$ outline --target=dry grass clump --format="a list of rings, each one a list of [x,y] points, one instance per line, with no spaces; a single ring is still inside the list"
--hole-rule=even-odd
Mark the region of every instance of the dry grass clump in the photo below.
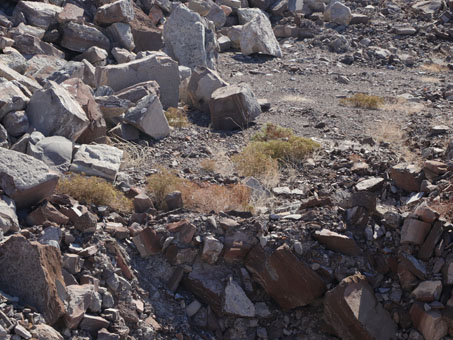
[[[432,62],[434,63],[427,63],[422,65],[421,68],[422,69],[429,72],[438,73],[445,72],[449,70],[448,66],[444,64],[438,63]]]
[[[186,111],[187,109],[186,107],[182,108],[169,107],[166,112],[165,110],[165,115],[170,126],[174,127],[175,128],[181,128],[186,126],[190,123],[189,122]]]
[[[273,179],[278,178],[278,166],[287,164],[300,165],[305,157],[321,146],[311,139],[295,136],[292,130],[271,124],[267,124],[261,131],[252,137],[252,142],[247,145],[242,152],[232,157],[232,160],[235,165],[238,172],[243,176],[253,176],[258,178],[265,182]]]
[[[141,168],[148,165],[152,162],[153,158],[153,149],[152,147],[140,145],[136,143],[124,140],[117,136],[110,138],[111,142],[111,145],[116,147],[123,151],[123,158],[121,164],[121,169],[136,168]]]
[[[369,109],[373,109],[375,110],[380,108],[384,103],[384,99],[378,96],[370,95],[362,93],[357,93],[350,97],[341,99],[340,103],[345,106],[355,107],[356,108]]]
[[[203,182],[199,183],[194,182],[178,177],[175,173],[163,168],[160,172],[148,177],[147,189],[151,192],[157,206],[162,209],[165,209],[165,196],[174,191],[181,191],[184,207],[201,212],[237,210],[247,211],[251,210],[250,202],[251,194],[250,189],[242,184],[224,185],[215,184]]]
[[[97,177],[90,177],[79,174],[71,174],[70,176],[59,181],[56,189],[56,193],[61,194],[66,194],[83,203],[108,206],[117,211],[124,212],[131,212],[133,207],[132,201],[125,196],[122,192],[115,188],[112,184],[101,178]]]
[[[216,171],[217,165],[215,160],[211,159],[205,159],[200,162],[200,167],[205,171],[209,173],[213,173]]]

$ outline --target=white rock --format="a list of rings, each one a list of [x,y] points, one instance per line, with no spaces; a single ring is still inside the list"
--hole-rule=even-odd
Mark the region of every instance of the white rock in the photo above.
[[[240,43],[241,51],[244,55],[248,55],[256,53],[260,53],[277,57],[282,57],[280,46],[275,36],[269,19],[262,13],[260,13],[250,22],[243,26],[242,30]]]
[[[255,307],[254,305],[247,296],[239,284],[237,284],[231,277],[225,289],[224,302],[223,307],[223,311],[228,314],[240,317],[255,317]]]

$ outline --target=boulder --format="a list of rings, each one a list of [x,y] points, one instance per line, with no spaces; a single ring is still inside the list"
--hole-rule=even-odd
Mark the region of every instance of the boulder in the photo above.
[[[56,48],[51,44],[42,41],[38,38],[34,36],[27,34],[19,34],[14,36],[14,46],[17,50],[23,54],[28,55],[33,55],[40,54],[45,55],[52,56],[64,59],[65,53],[60,50]]]
[[[68,139],[64,137],[60,136],[50,136],[52,137],[47,137],[40,140],[35,144],[29,143],[27,150],[27,154],[33,157],[42,161],[50,167],[58,171],[63,172],[67,171],[71,164],[74,143]]]
[[[75,329],[79,324],[83,318],[88,308],[91,304],[94,298],[95,290],[95,286],[91,284],[86,284],[84,285],[71,285],[66,288],[68,298],[67,299],[68,302],[67,311],[64,317],[65,325],[70,329]]]
[[[12,199],[7,196],[3,195],[0,201],[0,230],[4,233],[11,231],[16,232],[20,230],[18,219],[16,212],[16,207],[15,203]]]
[[[431,229],[431,224],[416,219],[410,218],[406,218],[403,225],[401,232],[401,241],[399,241],[403,244],[409,244],[422,245],[426,237]]]
[[[134,50],[135,46],[134,40],[131,28],[129,24],[123,23],[114,23],[107,28],[107,33],[111,40],[114,47],[119,47],[124,48],[130,51]]]
[[[224,246],[223,245],[219,240],[212,236],[209,235],[205,237],[201,256],[202,260],[203,260],[210,264],[215,264],[217,261],[222,251]]]
[[[357,256],[361,253],[361,249],[353,239],[341,234],[331,231],[327,229],[322,230],[317,232],[313,235],[315,239],[317,239],[320,243],[324,245],[329,249],[345,254],[353,256]]]
[[[377,300],[374,294],[373,288],[369,285],[364,276],[359,274],[343,279],[338,286],[327,292],[324,301],[324,315],[326,320],[332,327],[335,331],[336,335],[342,339],[385,340],[396,339],[397,326],[393,321],[389,314]]]
[[[118,65],[111,65],[103,67],[98,67],[96,70],[97,81],[99,86],[106,85],[110,86],[115,91],[119,91],[142,82],[146,82],[152,80],[156,81],[160,87],[160,99],[164,108],[173,107],[177,107],[179,99],[179,72],[177,63],[165,54],[161,52],[152,52],[152,54],[140,59]]]
[[[110,41],[99,29],[94,26],[86,24],[73,22],[69,22],[63,26],[63,33],[61,42],[61,46],[62,46],[72,51],[79,52],[83,52],[93,46],[96,46],[105,50],[110,51]]]
[[[254,19],[262,14],[266,15],[266,13],[261,10],[257,8],[238,8],[237,11],[238,20],[240,25],[244,25],[250,22]]]
[[[394,166],[390,169],[390,178],[394,181],[396,186],[406,191],[411,192],[419,192],[421,183],[423,179],[420,169],[415,165],[408,164],[404,163],[401,163]]]
[[[94,66],[104,66],[106,62],[107,56],[108,58],[108,53],[107,51],[96,46],[92,46],[72,60],[77,61],[82,61],[84,58]]]
[[[0,244],[0,273],[0,290],[10,295],[19,297],[21,305],[29,305],[38,310],[43,316],[46,322],[50,325],[54,324],[64,315],[65,311],[64,299],[66,294],[65,289],[65,285],[61,269],[61,255],[59,250],[55,247],[41,244],[37,242],[31,242],[21,235],[13,235]]]
[[[307,305],[323,294],[326,288],[325,284],[317,274],[312,269],[302,262],[289,250],[287,246],[278,247],[269,257],[260,245],[256,245],[248,254],[245,261],[245,266],[251,274],[253,279],[261,285],[264,289],[282,308],[289,309]]]
[[[204,67],[196,67],[193,71],[191,76],[189,82],[187,89],[188,100],[190,105],[195,108],[206,113],[210,113],[209,108],[209,104],[211,97],[212,93],[219,88],[228,85],[219,75],[217,72]]]
[[[440,312],[436,310],[432,310],[426,311],[422,303],[416,303],[411,306],[409,313],[414,326],[422,333],[425,339],[430,340],[439,340],[443,338],[447,335],[448,331],[448,325],[446,321],[442,316]]]
[[[276,57],[282,57],[280,46],[275,36],[269,19],[262,13],[255,16],[250,22],[244,25],[241,32],[240,45],[241,51],[244,55],[248,55],[256,53],[260,53]]]
[[[343,25],[346,26],[350,24],[352,17],[351,11],[350,8],[338,1],[336,1],[329,5],[326,9],[324,13],[324,20],[327,21],[332,22],[339,25]]]
[[[0,62],[0,77],[6,78],[7,80],[11,81],[15,80],[20,84],[26,88],[31,92],[33,93],[37,90],[42,88],[41,87],[36,81],[25,76],[24,76],[11,68],[4,63]]]
[[[57,16],[63,9],[60,7],[52,4],[33,1],[19,1],[15,8],[13,12],[13,23],[17,25],[24,20],[26,24],[42,28],[46,30],[51,26],[57,24]]]
[[[6,114],[12,111],[18,111],[24,109],[28,103],[29,99],[20,88],[21,87],[16,86],[14,82],[9,81],[0,83],[0,120],[4,118]]]
[[[34,92],[26,111],[30,122],[30,125],[47,136],[59,135],[74,141],[82,134],[89,124],[89,120],[81,106],[77,102],[68,92],[64,87],[50,80],[44,89]]]
[[[1,187],[5,193],[15,201],[18,208],[23,208],[35,204],[44,199],[52,194],[58,181],[59,176],[55,172],[51,171],[45,163],[30,156],[14,151],[3,148],[0,148],[0,181]]]
[[[28,118],[24,111],[13,111],[6,114],[2,121],[2,125],[4,126],[7,131],[8,135],[17,138],[21,136],[26,133],[29,129],[29,123]]]
[[[134,19],[134,11],[131,0],[119,0],[112,3],[109,3],[99,7],[94,18],[95,22],[101,25],[106,25],[120,22],[127,23]]]
[[[181,4],[174,9],[164,26],[163,36],[166,52],[181,65],[193,68],[200,66],[207,67],[214,70],[217,68],[217,55],[218,45],[216,40],[214,24]]]
[[[38,340],[64,340],[63,336],[51,326],[44,324],[37,324],[31,331],[33,337]]]
[[[157,51],[161,49],[163,44],[162,41],[162,30],[155,27],[152,20],[149,16],[144,13],[140,7],[134,4],[135,18],[129,23],[131,27],[135,46],[134,52],[147,51]]]
[[[412,291],[411,295],[415,297],[418,301],[427,302],[431,302],[439,299],[442,291],[442,283],[439,279],[434,281],[423,281]]]
[[[261,112],[260,106],[248,85],[244,84],[221,87],[219,88],[212,93],[209,105],[212,128],[220,130],[231,130],[237,128],[243,128],[247,127],[249,123],[255,119]]]
[[[119,170],[123,153],[123,151],[115,147],[107,145],[100,144],[98,145],[82,145],[75,154],[70,170],[79,173],[83,173],[89,176],[96,176],[104,178],[111,181],[114,181]]]
[[[70,3],[66,3],[60,13],[58,13],[56,19],[58,23],[63,24],[68,22],[75,21],[79,22],[82,21],[84,13],[84,9],[75,5],[75,4]]]
[[[254,305],[247,296],[241,286],[230,277],[225,289],[223,301],[223,312],[228,315],[239,317],[247,317],[251,318],[255,317],[255,307]]]

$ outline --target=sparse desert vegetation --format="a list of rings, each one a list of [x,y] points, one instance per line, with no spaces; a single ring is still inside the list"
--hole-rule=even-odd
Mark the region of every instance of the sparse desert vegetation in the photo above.
[[[170,107],[165,111],[165,115],[167,119],[168,123],[171,127],[178,128],[186,127],[189,123],[189,121],[187,115],[187,107],[180,108]]]
[[[366,109],[376,110],[382,107],[385,102],[383,98],[378,96],[365,94],[366,93],[357,93],[350,97],[344,98],[340,100],[340,103],[345,106],[350,106],[350,107]]]

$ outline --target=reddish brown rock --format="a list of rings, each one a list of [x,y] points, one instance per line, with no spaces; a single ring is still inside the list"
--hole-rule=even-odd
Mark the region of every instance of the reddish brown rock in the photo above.
[[[61,266],[61,255],[59,249],[52,246],[39,244],[38,242],[31,242],[22,236],[17,235],[13,235],[0,244],[0,290],[12,296],[18,296],[22,305],[29,305],[35,308],[41,313],[48,324],[53,325],[65,312],[65,308],[63,300],[65,292],[65,286]]]
[[[146,51],[150,50],[155,51],[159,50],[163,45],[162,38],[162,31],[154,27],[153,22],[137,5],[133,4],[134,8],[135,14],[134,20],[129,23],[131,27],[134,40],[135,46],[134,52]]]
[[[390,169],[390,175],[391,179],[395,182],[396,186],[406,191],[411,192],[419,192],[421,183],[423,178],[420,173],[420,169],[414,165],[404,164],[406,163],[402,163],[396,165]]]
[[[268,257],[261,245],[256,245],[249,253],[245,261],[245,265],[251,274],[253,279],[261,285],[264,289],[282,308],[289,309],[307,305],[323,294],[326,288],[324,283],[321,279],[314,271],[301,261],[291,252],[287,246],[281,246]]]
[[[361,249],[353,239],[341,234],[331,231],[327,229],[320,230],[322,231],[315,232],[314,237],[316,239],[322,244],[326,246],[328,249],[348,255],[356,256],[361,253]]]
[[[187,244],[191,242],[194,235],[197,229],[193,224],[186,220],[182,220],[177,222],[169,224],[167,227],[167,230],[173,233],[178,233],[178,240],[183,243]]]
[[[427,203],[428,202],[424,201],[415,208],[414,213],[416,215],[422,220],[425,222],[432,224],[433,222],[439,218],[439,213],[431,208]]]
[[[162,247],[160,240],[158,236],[154,230],[150,228],[145,228],[144,230],[134,237],[133,236],[133,241],[142,257],[147,257],[145,256],[160,254]]]
[[[433,254],[435,246],[439,241],[441,238],[443,234],[443,223],[440,219],[433,224],[433,225],[430,232],[429,233],[425,240],[418,253],[418,257],[422,260],[426,261],[430,259]]]
[[[443,318],[440,312],[432,310],[427,312],[424,308],[422,303],[414,303],[411,308],[409,312],[414,326],[421,332],[426,340],[439,340],[445,336],[448,332],[448,327],[447,323]]]
[[[424,164],[423,169],[426,177],[429,179],[432,179],[447,172],[448,168],[447,164],[446,164],[442,162],[432,160],[428,160],[424,162]]]
[[[397,327],[388,313],[377,300],[371,287],[364,276],[359,274],[343,279],[338,286],[326,293],[324,304],[324,314],[327,322],[332,326],[336,333],[341,339],[354,340],[385,340],[396,339],[396,335]]]
[[[439,279],[435,281],[424,281],[420,283],[414,291],[412,291],[412,295],[419,301],[426,302],[431,302],[435,300],[438,300],[442,291],[442,283]]]
[[[69,218],[60,212],[49,202],[45,202],[38,207],[30,213],[27,217],[27,223],[30,225],[42,225],[45,221],[54,222],[61,225],[65,225],[69,222]]]
[[[431,228],[431,224],[416,219],[410,218],[406,218],[403,225],[401,233],[401,244],[407,244],[422,245]]]

